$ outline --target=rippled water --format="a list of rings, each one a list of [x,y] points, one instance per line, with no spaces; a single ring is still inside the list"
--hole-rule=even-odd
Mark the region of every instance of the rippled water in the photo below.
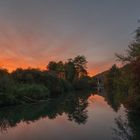
[[[127,112],[123,105],[119,105],[118,108],[109,102],[104,96],[93,94],[89,94],[84,96],[74,95],[70,95],[68,99],[68,97],[62,97],[56,100],[52,100],[46,103],[35,104],[31,105],[22,106],[7,108],[0,109],[0,140],[60,140],[140,140],[140,136],[139,132],[140,128],[140,121],[132,115]]]

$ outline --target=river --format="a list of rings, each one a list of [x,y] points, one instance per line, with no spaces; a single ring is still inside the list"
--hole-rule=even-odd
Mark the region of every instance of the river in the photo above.
[[[71,94],[65,96],[60,97],[57,99],[51,100],[46,102],[35,104],[24,105],[13,107],[8,107],[0,109],[0,140],[60,140],[140,140],[140,118],[137,116],[131,113],[121,104],[111,102],[106,96],[101,94],[85,93]]]

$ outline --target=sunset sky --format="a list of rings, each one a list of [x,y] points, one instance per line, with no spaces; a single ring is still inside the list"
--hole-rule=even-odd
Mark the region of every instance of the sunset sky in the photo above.
[[[115,58],[114,53],[116,52],[120,53],[127,49],[128,44],[132,39],[134,31],[138,25],[137,20],[140,19],[140,0],[0,0],[0,67],[6,68],[10,71],[18,67],[38,67],[42,69],[46,67],[47,63],[52,60],[56,61],[61,60],[65,61],[69,58],[72,58],[78,55],[85,55],[88,61],[88,66],[89,74],[92,75],[103,71],[109,68],[115,62]]]

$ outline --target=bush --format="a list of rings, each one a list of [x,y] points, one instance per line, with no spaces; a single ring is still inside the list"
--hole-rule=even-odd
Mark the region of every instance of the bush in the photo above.
[[[9,92],[10,93],[0,93],[0,108],[2,106],[6,106],[16,104],[16,100],[14,95],[13,94]]]
[[[9,72],[8,74],[7,70],[3,69],[0,69],[0,106],[9,105],[14,104],[15,102],[15,98],[13,92],[14,94],[14,84],[11,78]]]
[[[25,99],[25,97],[28,101],[28,99],[31,100],[29,99],[33,100],[37,100],[46,99],[48,96],[49,98],[49,92],[48,88],[42,85],[30,84],[32,85],[26,84],[20,84],[20,85],[18,88],[17,86],[15,90],[16,98],[20,99],[18,100],[22,99]]]

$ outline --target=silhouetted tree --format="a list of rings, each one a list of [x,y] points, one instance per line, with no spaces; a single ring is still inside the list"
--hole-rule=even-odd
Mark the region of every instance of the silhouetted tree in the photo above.
[[[59,79],[60,78],[63,78],[64,80],[65,76],[65,72],[64,65],[62,61],[56,62],[53,61],[49,62],[49,63],[47,67],[48,71],[53,73],[57,75]]]
[[[85,56],[80,55],[82,56],[78,55],[80,56],[75,57],[73,61],[74,64],[76,69],[78,79],[79,78],[80,78],[84,76],[87,76],[87,71],[86,68],[87,70],[86,63],[87,65],[87,61],[85,57]]]
[[[67,60],[69,61],[65,63],[65,74],[66,80],[67,80],[72,83],[73,83],[73,82],[76,78],[76,69],[74,64],[72,60]]]
[[[134,85],[135,83],[137,87],[139,87],[138,91],[140,88],[140,81],[139,83],[140,79],[140,27],[138,27],[135,32],[135,34],[134,41],[128,46],[129,48],[127,51],[126,55],[120,55],[116,54],[117,57],[119,61],[123,62],[123,63],[131,65],[131,71],[129,71],[133,73],[133,75],[132,76],[134,81]]]

